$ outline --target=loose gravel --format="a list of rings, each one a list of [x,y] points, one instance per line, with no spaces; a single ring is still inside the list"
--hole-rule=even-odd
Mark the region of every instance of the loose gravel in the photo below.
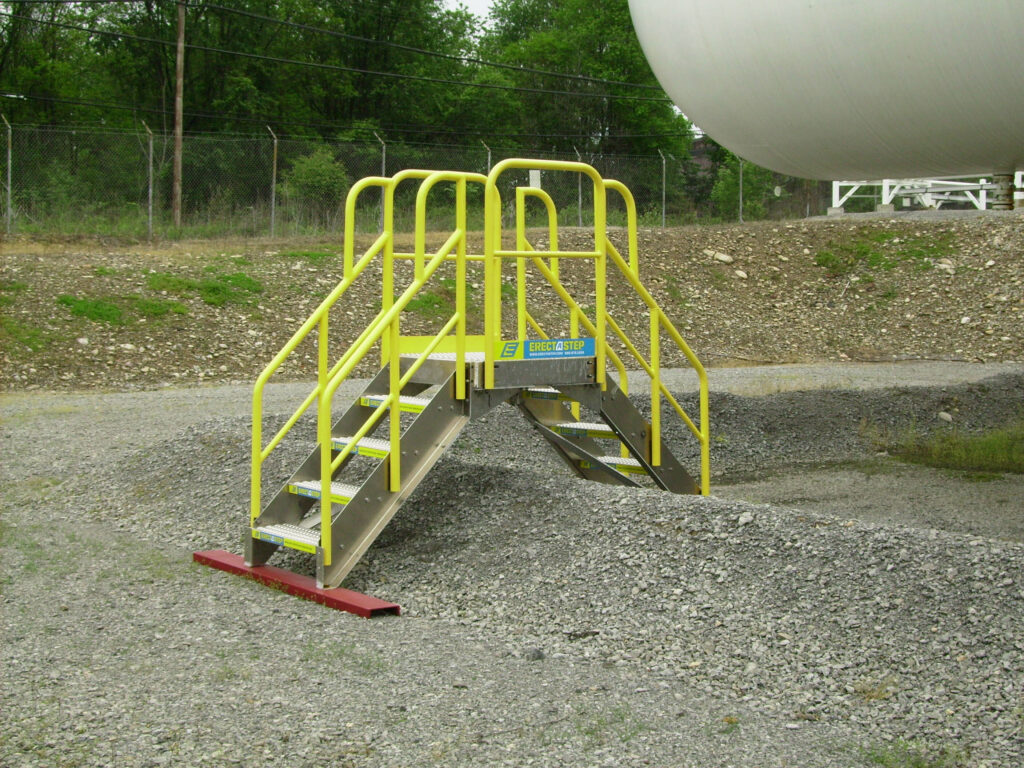
[[[1024,369],[980,366],[941,375],[938,366],[903,367],[901,381],[923,380],[928,386],[856,390],[860,380],[885,385],[885,377],[851,366],[822,370],[720,371],[712,416],[716,498],[689,497],[589,483],[569,477],[513,408],[501,407],[469,426],[351,575],[345,586],[399,602],[404,615],[365,621],[190,563],[192,549],[240,549],[248,491],[248,395],[240,386],[126,393],[8,395],[2,398],[2,656],[0,764],[16,766],[324,766],[501,765],[576,766],[1019,766],[1024,760],[1024,547],[1010,523],[1024,516],[1019,494],[1005,512],[1007,534],[932,526],[894,510],[871,518],[841,506],[818,512],[724,497],[773,471],[787,477],[876,460],[876,429],[950,428],[936,413],[948,412],[962,430],[984,429],[1020,413]],[[313,426],[304,421],[267,471],[278,478],[310,447]],[[304,388],[289,384],[271,390],[268,423],[277,423]],[[678,380],[680,398],[694,397]]]

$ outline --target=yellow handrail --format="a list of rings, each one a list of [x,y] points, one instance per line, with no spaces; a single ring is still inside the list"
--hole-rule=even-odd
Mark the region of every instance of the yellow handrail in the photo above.
[[[574,339],[582,328],[594,338],[597,383],[604,387],[608,359],[619,374],[622,391],[628,392],[628,375],[621,357],[608,344],[607,334],[614,334],[651,379],[652,427],[651,461],[660,465],[660,403],[663,396],[701,443],[701,492],[709,492],[709,438],[706,372],[649,292],[639,282],[635,204],[629,190],[618,181],[603,179],[592,166],[578,162],[512,159],[499,162],[486,177],[482,174],[411,169],[389,177],[367,177],[353,185],[345,201],[343,278],[260,373],[254,386],[250,517],[254,525],[260,513],[261,466],[311,405],[317,403],[317,437],[320,450],[320,532],[325,566],[331,562],[332,478],[362,438],[368,435],[389,411],[388,486],[393,493],[401,490],[400,411],[398,398],[403,387],[445,339],[453,339],[456,359],[455,398],[466,398],[467,317],[467,261],[484,261],[483,351],[485,388],[493,388],[496,348],[502,340],[502,266],[505,259],[516,260],[516,334],[522,340],[532,331],[547,339],[547,335],[527,307],[527,264],[533,264],[569,310],[569,330]],[[579,173],[594,183],[593,250],[560,251],[556,207],[549,193],[538,188],[521,186],[515,190],[516,221],[515,246],[507,249],[502,242],[502,200],[497,180],[505,172],[518,169]],[[339,452],[332,449],[332,401],[339,387],[379,341],[383,363],[389,366],[387,393]],[[317,332],[317,385],[264,447],[262,440],[263,400],[266,383],[316,328]],[[401,372],[401,316],[409,304],[447,260],[455,263],[455,310],[434,336],[422,337],[417,354]],[[382,258],[380,310],[332,365],[329,359],[329,313],[377,256]],[[609,258],[648,308],[650,321],[649,360],[644,357],[607,310],[607,265]],[[666,332],[697,372],[700,384],[700,426],[695,425],[660,379],[660,333]],[[455,223],[444,243],[433,254],[426,251],[427,200],[431,190],[441,182],[455,185]],[[594,261],[594,320],[589,319],[559,279],[559,259],[589,259]],[[362,192],[379,187],[382,197],[382,230],[357,262],[354,249],[357,203]],[[396,187],[406,180],[420,180],[415,202],[414,244],[412,253],[396,253],[394,231]],[[484,242],[482,255],[467,253],[467,186],[470,182],[484,185]],[[629,253],[627,263],[607,237],[606,191],[618,193],[626,204]],[[540,199],[548,218],[549,250],[536,251],[527,238],[525,208],[528,197]],[[398,259],[414,261],[411,283],[396,297],[394,263]],[[579,419],[579,404],[574,404],[573,413]]]

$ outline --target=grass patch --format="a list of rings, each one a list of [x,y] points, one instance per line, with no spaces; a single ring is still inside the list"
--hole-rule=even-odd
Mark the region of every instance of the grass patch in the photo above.
[[[188,313],[188,308],[180,302],[157,299],[139,298],[133,299],[133,305],[136,311],[144,317],[151,318],[155,318],[162,317],[168,314],[173,314],[184,315]]]
[[[289,259],[302,259],[314,264],[320,264],[329,260],[338,258],[338,254],[327,251],[318,251],[297,250],[282,252],[279,256]]]
[[[199,280],[163,272],[152,272],[146,275],[147,286],[152,290],[183,296],[197,295],[204,303],[219,307],[229,303],[246,303],[249,294],[261,293],[264,289],[263,285],[251,277],[241,272],[220,275]],[[216,272],[216,267],[208,267],[203,271]]]
[[[454,307],[447,297],[430,291],[423,291],[412,298],[407,305],[406,309],[428,319],[440,320],[450,317],[454,312]]]
[[[179,295],[188,295],[193,293],[198,290],[199,284],[197,281],[168,273],[152,272],[147,275],[146,280],[147,285],[150,289],[155,291],[171,293]]]
[[[0,344],[4,349],[14,351],[18,348],[25,348],[32,352],[37,352],[46,346],[50,338],[44,330],[7,317],[0,317]]]
[[[892,270],[902,263],[910,263],[920,269],[929,269],[933,261],[948,255],[951,249],[952,237],[946,234],[923,236],[918,235],[904,236],[889,230],[859,232],[849,239],[830,243],[829,247],[818,252],[815,257],[815,263],[826,270],[829,277],[841,277],[857,272],[869,272],[881,270]]]
[[[16,295],[28,289],[27,283],[16,281],[0,281],[0,307],[4,307],[11,306],[14,302]]]
[[[978,435],[965,435],[955,430],[927,435],[912,433],[899,440],[889,451],[902,460],[937,468],[951,469],[987,475],[994,473],[1013,473],[1024,474],[1024,419],[1019,419],[1016,423]]]
[[[68,308],[74,316],[86,318],[94,322],[103,322],[114,325],[121,325],[125,324],[124,310],[119,306],[104,298],[77,298],[66,294],[58,297],[57,303]]]
[[[916,742],[897,741],[895,744],[872,747],[864,750],[864,755],[869,764],[891,768],[961,768],[968,764],[969,754],[961,748],[947,745],[935,749]]]
[[[94,268],[93,273],[96,276],[114,276],[118,274],[118,270],[117,269],[104,266],[101,266]]]

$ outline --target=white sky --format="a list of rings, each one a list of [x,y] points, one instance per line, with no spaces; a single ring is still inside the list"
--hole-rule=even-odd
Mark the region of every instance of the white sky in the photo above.
[[[487,17],[491,4],[491,0],[446,0],[446,4],[453,9],[459,5],[463,5],[472,13],[483,19]]]

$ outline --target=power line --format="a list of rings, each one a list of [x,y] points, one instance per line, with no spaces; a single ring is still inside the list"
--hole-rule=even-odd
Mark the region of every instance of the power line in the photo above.
[[[498,133],[482,130],[438,130],[392,125],[375,126],[380,132],[416,135],[490,137],[499,138],[569,139],[583,141],[594,137],[586,134],[540,133]],[[260,125],[273,124],[318,129],[345,129],[353,126],[333,123],[307,122],[276,116],[251,115],[247,116],[227,113],[185,111],[185,116],[206,119],[229,120]],[[0,94],[0,98],[12,98],[63,104],[101,109],[168,116],[173,115],[173,111],[149,107],[130,106],[78,99],[5,92]],[[601,137],[608,140],[640,138],[684,138],[688,136],[688,132],[670,132],[665,133],[631,134],[618,134]]]
[[[664,103],[670,103],[666,97],[653,97],[545,89],[472,82],[380,71],[315,62],[306,62],[261,54],[228,50],[193,44],[186,44],[186,48],[197,51],[235,56],[281,64],[307,67],[329,71],[336,71],[409,81],[427,82],[435,84],[548,95]],[[0,11],[1,16],[97,35],[173,47],[174,42],[124,33],[78,26],[52,20],[37,19]]]
[[[558,72],[496,62],[492,62],[469,56],[463,56],[428,50],[389,41],[374,39],[291,21],[279,19],[251,12],[210,3],[205,3],[203,7],[230,13],[307,31],[316,32],[334,37],[388,47],[466,64],[473,64],[525,73],[536,74],[564,79],[662,92],[661,87],[655,86]]]

